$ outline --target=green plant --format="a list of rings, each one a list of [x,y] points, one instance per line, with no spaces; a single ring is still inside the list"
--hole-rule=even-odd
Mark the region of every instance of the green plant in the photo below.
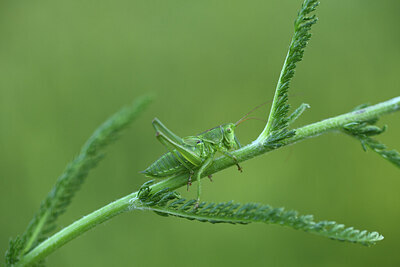
[[[174,190],[187,184],[187,174],[180,174],[157,183],[149,182],[143,185],[140,190],[122,198],[90,214],[50,236],[58,218],[66,209],[90,170],[99,162],[105,147],[113,141],[120,131],[130,123],[149,102],[150,97],[144,97],[139,99],[130,107],[124,109],[113,116],[98,129],[84,146],[76,159],[70,163],[42,204],[38,212],[22,236],[11,241],[6,259],[8,265],[20,266],[40,263],[45,257],[64,244],[97,225],[123,212],[134,210],[151,210],[162,215],[169,215],[213,223],[235,223],[246,224],[252,222],[262,222],[284,225],[334,239],[368,245],[372,245],[384,238],[376,232],[359,231],[330,221],[314,222],[312,216],[300,216],[295,212],[258,204],[238,204],[233,202],[219,203],[201,203],[197,209],[194,208],[195,200],[184,200]],[[290,144],[331,131],[339,131],[358,139],[364,148],[373,150],[400,168],[400,154],[393,150],[387,150],[385,146],[372,138],[386,129],[375,126],[380,116],[400,109],[400,97],[372,106],[361,105],[351,112],[295,129],[289,129],[290,124],[308,107],[304,103],[290,116],[287,92],[297,63],[302,59],[305,47],[310,37],[310,28],[316,21],[315,16],[310,16],[317,6],[317,1],[306,0],[295,22],[294,35],[278,83],[268,122],[264,130],[254,142],[232,153],[240,163],[241,162]],[[203,173],[204,177],[234,165],[236,161],[224,156],[216,159],[211,167]]]

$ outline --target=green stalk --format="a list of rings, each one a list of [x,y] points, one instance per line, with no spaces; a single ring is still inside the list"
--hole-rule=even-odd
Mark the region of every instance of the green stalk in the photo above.
[[[123,212],[127,211],[130,205],[130,200],[136,197],[137,193],[136,192],[117,200],[101,208],[82,218],[61,230],[41,243],[26,255],[22,257],[20,261],[15,266],[26,266],[45,258],[45,257],[71,240],[81,235],[97,225],[102,223]]]
[[[26,266],[42,259],[71,240],[79,236],[99,224],[121,213],[135,209],[140,209],[140,206],[134,207],[138,192],[135,192],[107,205],[86,216],[66,227],[43,242],[21,258],[16,266]],[[283,141],[284,146],[334,130],[339,130],[345,125],[349,123],[370,120],[379,116],[400,110],[400,96],[390,100],[359,110],[341,115],[318,122],[296,129],[296,135]],[[242,162],[275,149],[265,145],[268,137],[264,137],[232,153],[236,156],[239,162]],[[187,175],[178,175],[161,181],[149,187],[156,192],[162,189],[168,188],[172,190],[187,185]],[[235,164],[233,160],[227,157],[223,156],[215,160],[212,166],[204,173],[204,177],[227,168]]]

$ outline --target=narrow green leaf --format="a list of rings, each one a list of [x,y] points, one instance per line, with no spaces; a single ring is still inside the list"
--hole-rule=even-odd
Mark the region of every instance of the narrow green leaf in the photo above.
[[[98,128],[85,144],[78,155],[66,168],[46,198],[42,203],[39,210],[31,221],[23,235],[10,242],[10,247],[6,254],[7,264],[11,265],[17,262],[21,256],[31,250],[47,237],[48,234],[55,229],[57,218],[66,211],[66,209],[71,202],[73,197],[84,181],[91,169],[94,168],[103,157],[103,152],[106,146],[118,138],[119,133],[129,125],[147,106],[151,102],[151,97],[147,96],[139,97],[132,105],[122,109],[111,117]]]
[[[381,128],[375,125],[379,118],[377,117],[367,121],[355,122],[349,123],[343,127],[343,132],[359,140],[364,151],[367,151],[367,147],[368,148],[377,153],[385,159],[392,163],[396,166],[400,168],[400,153],[395,150],[388,150],[384,144],[372,137],[383,133],[388,128],[385,126]],[[357,107],[352,111],[357,112],[369,106],[365,104]]]
[[[292,124],[293,123],[298,119],[307,108],[310,108],[310,105],[305,103],[302,103],[288,118],[288,125]]]
[[[148,189],[141,192],[146,192],[139,197],[140,204],[132,208],[146,209],[154,211],[158,214],[175,216],[192,220],[197,220],[201,222],[218,223],[245,224],[256,222],[286,226],[296,229],[337,240],[351,242],[369,246],[383,239],[383,236],[376,232],[361,231],[353,228],[342,225],[332,221],[325,221],[315,222],[312,215],[298,215],[297,211],[287,211],[283,208],[274,208],[268,205],[253,203],[239,204],[232,201],[219,203],[208,203],[202,202],[197,209],[195,208],[196,200],[176,199],[180,197],[174,192],[164,192],[164,196],[157,194],[152,195]],[[168,203],[160,199],[169,199]]]
[[[317,0],[305,0],[302,5],[302,7],[294,23],[294,32],[290,46],[278,81],[273,102],[269,116],[268,122],[264,130],[260,136],[264,139],[271,133],[287,128],[289,123],[294,118],[288,118],[289,107],[288,102],[288,91],[291,80],[295,73],[296,64],[303,59],[304,50],[307,45],[311,35],[310,31],[312,26],[318,21],[315,15],[309,15],[315,10],[319,3]]]

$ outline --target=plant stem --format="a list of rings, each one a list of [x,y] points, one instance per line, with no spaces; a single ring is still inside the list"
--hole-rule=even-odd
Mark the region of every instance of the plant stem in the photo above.
[[[137,191],[107,205],[86,216],[66,227],[43,242],[21,258],[16,266],[26,266],[42,259],[71,240],[99,224],[119,214],[136,208],[134,204],[137,199]],[[283,141],[284,146],[289,145],[308,138],[314,137],[323,133],[334,130],[338,130],[348,123],[352,122],[369,120],[378,117],[382,115],[400,110],[400,96],[390,100],[359,110],[341,115],[318,122],[296,129],[296,135]],[[264,145],[268,137],[264,137],[236,151],[231,153],[237,157],[239,163],[275,149]],[[187,175],[185,174],[163,180],[149,187],[155,192],[167,188],[173,190],[187,185]],[[222,170],[236,164],[233,160],[227,157],[223,156],[216,159],[211,167],[204,173],[204,177]]]
[[[92,228],[125,211],[130,207],[130,200],[136,197],[137,193],[136,192],[117,200],[97,210],[66,227],[44,241],[27,254],[23,256],[16,266],[25,266],[41,260],[51,253],[71,240],[81,235]]]
[[[382,115],[394,112],[400,110],[400,96],[384,102],[362,109],[341,115],[315,123],[296,129],[296,135],[293,137],[285,141],[284,140],[285,144],[291,144],[304,139],[316,136],[325,132],[328,131],[342,128],[346,124],[357,121],[364,121],[379,117]]]

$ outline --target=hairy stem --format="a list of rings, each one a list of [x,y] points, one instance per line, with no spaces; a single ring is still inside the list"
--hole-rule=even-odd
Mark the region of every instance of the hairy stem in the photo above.
[[[137,191],[101,208],[66,227],[43,242],[27,254],[22,257],[16,266],[24,266],[35,262],[45,257],[66,243],[99,224],[123,212],[135,209],[134,203],[137,198]],[[283,141],[284,146],[334,130],[339,130],[345,125],[351,122],[356,122],[369,120],[392,112],[400,110],[400,96],[390,100],[352,112],[341,115],[318,122],[296,129],[296,135]],[[237,157],[239,163],[275,149],[270,147],[266,143],[268,139],[266,137],[262,139],[259,138],[252,143],[236,151],[231,153]],[[172,190],[187,185],[187,175],[180,175],[160,181],[150,187],[156,192],[162,189],[168,188]],[[211,167],[204,173],[204,177],[227,168],[236,164],[231,158],[223,156],[216,159]]]

